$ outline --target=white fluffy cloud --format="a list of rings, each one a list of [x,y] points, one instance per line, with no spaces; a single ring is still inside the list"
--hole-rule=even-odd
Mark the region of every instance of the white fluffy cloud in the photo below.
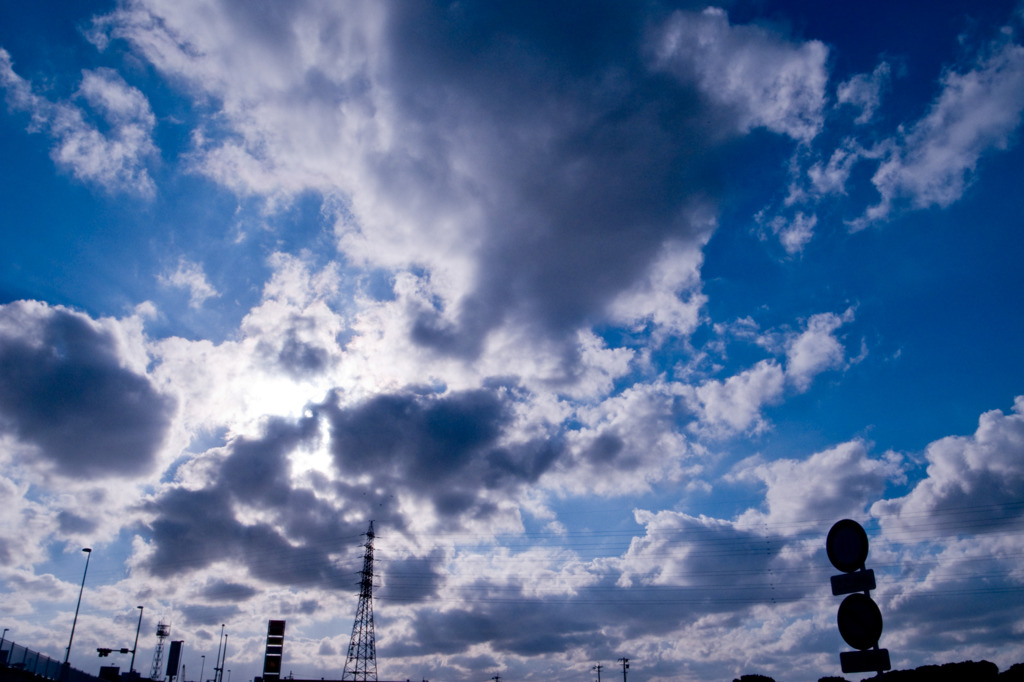
[[[883,219],[891,213],[897,201],[906,199],[912,208],[944,207],[959,199],[969,184],[980,158],[991,150],[1004,149],[1010,144],[1024,114],[1024,47],[1005,36],[993,43],[969,70],[947,72],[941,80],[942,90],[925,116],[896,138],[882,144],[887,153],[871,180],[881,196],[880,202],[866,211],[862,220],[869,222]]]
[[[674,405],[680,388],[668,382],[652,382],[633,386],[592,406],[580,405],[571,415],[581,423],[581,428],[566,435],[569,452],[544,479],[544,483],[558,494],[620,496],[649,490],[652,484],[683,480],[688,466],[695,466],[694,444],[678,432]]]
[[[791,255],[801,252],[805,246],[813,237],[818,220],[817,216],[813,214],[806,214],[802,211],[797,213],[790,219],[780,216],[775,216],[768,221],[762,211],[757,217],[760,223],[764,223],[778,238],[786,252]]]
[[[765,486],[766,512],[750,510],[739,518],[737,525],[743,528],[755,528],[767,522],[784,534],[802,532],[809,524],[822,526],[843,518],[863,518],[866,508],[883,493],[887,484],[898,482],[904,478],[899,457],[893,454],[879,460],[871,457],[863,441],[851,441],[814,454],[804,460],[786,459],[764,462],[756,458],[739,464],[730,476],[738,481],[759,482]]]
[[[841,368],[847,363],[845,346],[835,334],[842,325],[853,320],[853,310],[849,309],[842,314],[822,313],[811,316],[802,332],[775,332],[755,334],[744,323],[729,332],[757,343],[772,352],[785,353],[785,366],[773,358],[761,360],[756,364],[723,380],[709,379],[697,385],[680,386],[679,391],[698,420],[690,427],[692,431],[709,435],[726,436],[745,431],[760,432],[771,426],[763,415],[763,409],[784,400],[787,384],[798,392],[807,392],[815,377],[828,370]]]
[[[1024,397],[1018,396],[1009,415],[995,409],[980,416],[977,432],[970,436],[949,436],[930,444],[924,452],[927,464],[926,476],[907,496],[876,502],[871,511],[882,520],[882,529],[896,541],[903,533],[947,535],[982,532],[1005,526],[1018,526],[1024,514],[1020,504],[1024,490]]]
[[[609,309],[611,320],[629,327],[642,329],[645,323],[650,323],[655,339],[662,339],[666,336],[689,336],[697,328],[706,298],[701,292],[700,267],[703,261],[702,253],[696,245],[680,245],[670,244],[665,247],[644,278],[630,289],[622,293],[611,302]]]
[[[723,381],[710,380],[688,392],[688,398],[692,409],[698,413],[701,425],[714,433],[728,434],[752,429],[756,431],[768,427],[761,415],[762,408],[780,400],[783,394],[785,382],[784,369],[773,360],[762,360],[754,366]]]
[[[1024,654],[1016,637],[1021,625],[1016,596],[1024,583],[1018,560],[1024,549],[1024,509],[1021,504],[1024,481],[1024,397],[1017,397],[1009,414],[996,409],[982,414],[974,435],[945,437],[930,444],[925,450],[926,474],[906,495],[874,502],[869,509],[881,527],[874,562],[901,565],[901,573],[885,576],[879,583],[883,612],[896,612],[899,624],[892,632],[893,649],[930,651],[937,647],[961,646],[974,659],[999,660],[1004,667]],[[981,627],[981,614],[992,634],[983,641],[965,642],[964,635]]]
[[[181,257],[174,271],[160,275],[158,279],[162,285],[185,289],[189,294],[189,305],[194,308],[199,308],[208,299],[219,295],[215,288],[209,283],[201,265]]]
[[[786,371],[787,379],[800,391],[806,391],[814,377],[826,370],[841,368],[845,360],[845,348],[834,334],[843,324],[853,320],[854,312],[851,308],[840,315],[829,313],[822,313],[812,316],[808,321],[805,330],[788,342]]]
[[[869,74],[856,74],[836,86],[836,103],[819,126],[841,138],[822,150],[811,144],[799,146],[791,160],[791,183],[785,199],[770,204],[757,215],[757,222],[777,236],[788,255],[801,252],[814,235],[822,207],[834,208],[840,200],[847,205],[845,225],[853,232],[883,222],[899,211],[949,206],[960,199],[975,180],[978,165],[987,154],[1015,145],[1024,109],[1024,48],[1018,41],[1020,19],[1016,18],[991,42],[975,53],[971,62],[945,71],[938,82],[939,92],[924,115],[914,122],[898,123],[894,132],[884,132],[878,116],[894,68],[884,60]],[[853,171],[859,164],[875,168],[868,187],[878,200],[865,208],[862,190]],[[858,112],[849,126],[845,112],[851,107]],[[825,134],[814,141],[835,139]]]
[[[51,154],[55,162],[81,180],[95,183],[112,192],[122,191],[152,196],[155,186],[146,167],[147,161],[158,154],[152,138],[156,122],[148,101],[142,92],[126,83],[116,71],[103,68],[84,72],[79,89],[71,100],[54,102],[34,92],[32,84],[15,73],[9,54],[0,48],[0,84],[6,89],[8,106],[15,110],[30,113],[32,122],[30,130],[47,133],[55,142]],[[82,100],[103,122],[103,129],[89,121],[87,110],[77,102]]]
[[[734,109],[737,115],[737,125],[744,131],[761,126],[803,142],[810,142],[822,128],[827,76],[825,65],[829,49],[822,43],[813,40],[802,44],[791,43],[760,27],[731,25],[724,10],[711,7],[698,14],[678,11],[657,33],[655,49],[659,65],[687,78],[696,78],[705,96],[718,103]]]
[[[882,94],[888,85],[891,75],[891,68],[889,63],[882,61],[871,74],[856,74],[846,81],[838,85],[836,95],[838,105],[848,105],[858,108],[860,112],[855,119],[855,124],[862,125],[870,122],[881,101]]]

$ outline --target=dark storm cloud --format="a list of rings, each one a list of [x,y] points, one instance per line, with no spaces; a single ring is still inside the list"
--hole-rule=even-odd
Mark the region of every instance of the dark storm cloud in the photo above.
[[[449,478],[466,467],[474,456],[494,444],[509,416],[495,394],[491,391],[479,390],[437,398],[427,398],[413,394],[393,394],[377,396],[351,409],[337,409],[331,415],[332,448],[342,472],[379,474],[399,470],[418,482],[432,483]]]
[[[315,324],[293,315],[292,325],[280,340],[268,341],[261,341],[258,346],[259,353],[274,365],[293,377],[300,379],[319,375],[329,368],[331,360],[329,351],[322,347],[302,340],[299,336],[297,329],[311,329]]]
[[[1017,625],[1024,599],[1019,582],[1004,577],[1016,569],[1016,562],[1011,562],[1013,567],[978,561],[956,567],[956,561],[949,561],[954,565],[937,569],[933,587],[919,591],[913,591],[890,603],[880,602],[887,631],[903,633],[905,653],[915,650],[926,652],[938,650],[953,650],[962,645],[965,633],[986,632],[985,641],[994,646],[1009,645],[1018,640]],[[944,580],[943,573],[952,575],[952,580]]]
[[[260,437],[238,437],[222,449],[209,453],[206,488],[170,487],[142,507],[151,516],[147,526],[154,550],[145,563],[150,573],[164,577],[204,568],[226,559],[246,566],[251,577],[279,584],[350,589],[358,557],[351,553],[343,566],[333,558],[365,530],[365,520],[354,524],[349,518],[375,519],[379,526],[402,533],[409,521],[393,500],[403,495],[426,501],[446,521],[482,520],[496,513],[502,500],[520,494],[523,485],[535,481],[559,455],[560,449],[546,441],[506,442],[513,415],[504,389],[485,389],[444,394],[414,392],[377,396],[359,404],[342,408],[333,397],[321,405],[311,406],[309,415],[297,420],[267,419]],[[388,587],[400,600],[417,602],[433,598],[442,581],[440,553],[397,560],[391,566],[395,582]],[[321,426],[325,424],[341,479],[334,481],[312,472],[297,486],[291,475],[290,454],[323,438]],[[259,510],[261,522],[243,522],[244,509]]]
[[[488,643],[494,651],[530,656],[561,652],[593,643],[601,628],[601,623],[591,620],[592,613],[587,610],[574,609],[540,600],[519,597],[492,604],[481,604],[439,612],[419,612],[412,623],[416,636],[411,638],[405,646],[399,646],[397,655],[456,654],[464,652],[474,645]]]
[[[180,607],[180,612],[184,617],[187,624],[194,625],[214,625],[224,622],[241,613],[241,609],[236,605],[221,605],[213,606],[197,604]]]
[[[664,633],[677,626],[680,621],[694,621],[704,615],[744,611],[744,607],[799,601],[828,580],[822,571],[827,563],[822,550],[818,552],[820,562],[812,562],[802,544],[810,537],[817,538],[817,528],[802,536],[785,537],[737,527],[729,522],[671,512],[652,514],[640,512],[637,520],[646,526],[646,535],[634,539],[621,561],[622,573],[632,592],[651,604],[649,617],[628,620],[628,626],[636,634],[642,632]],[[820,575],[818,584],[809,575]],[[662,609],[665,605],[673,605],[667,612]]]
[[[54,464],[59,472],[68,476],[101,477],[125,477],[150,473],[176,407],[173,400],[157,391],[148,378],[124,367],[119,359],[116,339],[81,315],[62,309],[15,303],[0,308],[0,317],[25,329],[21,336],[0,335],[0,429],[38,447],[41,455]]]
[[[292,486],[289,456],[299,446],[310,444],[320,437],[319,418],[313,415],[295,421],[280,418],[268,419],[259,438],[240,437],[230,444],[228,456],[223,460],[214,482],[216,491],[243,505],[274,512],[276,523],[284,536],[297,543],[320,543],[326,538],[335,538],[339,532],[338,510],[317,495],[334,492],[334,487],[314,473],[308,480],[313,488]],[[368,499],[354,494],[354,506],[364,510],[373,511]],[[362,532],[365,528],[356,531],[345,524],[343,534],[349,531]]]
[[[287,455],[300,445],[318,434],[316,419],[306,418],[293,422],[280,418],[274,418],[267,421],[262,435],[258,438],[241,437],[232,442],[229,456],[223,461],[219,483],[220,487],[242,501],[279,508],[286,502],[291,489],[287,485],[289,470]]]
[[[450,519],[472,511],[475,518],[484,518],[495,512],[494,493],[516,491],[519,486],[536,480],[558,457],[561,449],[545,439],[507,445],[502,442],[504,431],[511,425],[512,411],[498,391],[481,389],[441,395],[401,394],[380,395],[353,407],[343,407],[328,403],[324,408],[330,424],[331,448],[343,478],[370,474],[375,487],[410,493],[429,499],[438,513]]]
[[[534,585],[489,584],[485,578],[466,588],[458,597],[449,597],[457,606],[440,610],[420,610],[412,623],[416,634],[399,647],[396,655],[421,655],[429,653],[456,654],[466,652],[476,645],[488,643],[493,651],[524,656],[537,656],[586,649],[600,655],[610,640],[610,629],[627,639],[652,635],[665,635],[678,630],[682,623],[694,622],[710,613],[729,610],[719,606],[713,607],[701,588],[647,587],[640,589],[623,588],[606,579],[569,595],[551,595],[541,598],[528,596],[528,592]],[[761,603],[770,603],[769,596]]]
[[[539,570],[536,578],[482,575],[467,583],[451,582],[438,600],[445,608],[419,611],[413,622],[416,634],[398,648],[400,655],[420,655],[428,652],[463,653],[486,641],[496,653],[533,656],[587,649],[599,656],[610,638],[630,640],[650,636],[665,636],[714,615],[716,627],[740,628],[753,607],[780,605],[802,599],[828,584],[825,558],[811,565],[802,546],[805,539],[770,537],[707,520],[668,514],[657,517],[645,537],[637,538],[621,560],[591,568],[586,581],[574,585],[578,575],[553,576]],[[401,601],[401,584],[380,593],[384,601]],[[428,578],[431,571],[407,569],[402,574]],[[507,558],[511,567],[519,567],[529,558],[513,556]],[[541,597],[533,596],[539,591],[548,593]]]
[[[446,559],[441,551],[436,550],[424,557],[407,557],[402,559],[387,561],[383,566],[386,582],[376,594],[382,599],[406,603],[416,603],[436,596],[438,589],[445,581],[441,563]]]
[[[316,599],[306,599],[293,603],[286,603],[281,605],[281,611],[282,615],[287,615],[293,613],[308,615],[312,615],[318,610],[319,605]]]
[[[613,461],[622,451],[625,445],[622,439],[618,435],[611,433],[603,433],[595,439],[593,443],[585,454],[586,458],[591,462],[595,464],[607,464]]]
[[[689,209],[707,204],[718,192],[716,153],[725,133],[732,129],[731,115],[701,99],[695,86],[649,68],[643,59],[647,26],[657,18],[637,11],[629,3],[607,2],[581,3],[576,12],[538,2],[517,3],[395,4],[390,19],[391,82],[402,110],[424,151],[422,165],[405,170],[454,198],[461,189],[451,171],[458,159],[469,158],[487,195],[476,286],[460,308],[456,325],[446,324],[432,312],[424,312],[413,333],[420,342],[452,352],[474,354],[488,330],[509,321],[560,334],[600,315],[610,300],[637,281],[668,240],[697,240],[706,228],[690,222]]]
[[[255,595],[257,591],[251,587],[241,584],[218,579],[210,582],[199,594],[204,598],[213,601],[229,601],[238,602],[246,600]]]
[[[167,577],[185,570],[197,570],[222,560],[236,561],[246,566],[251,576],[277,584],[337,587],[348,587],[352,581],[349,567],[340,568],[330,556],[346,545],[339,539],[362,531],[341,521],[339,511],[307,490],[292,488],[288,455],[300,445],[316,437],[318,431],[315,416],[294,421],[269,419],[260,438],[238,438],[227,446],[228,455],[219,462],[208,488],[194,490],[174,486],[143,506],[153,517],[147,526],[155,549],[145,565],[156,576]],[[247,523],[237,517],[242,508],[259,510],[272,518],[272,522]]]
[[[58,513],[57,518],[61,534],[66,535],[80,535],[93,532],[98,525],[95,521],[87,519],[67,510],[63,510]]]
[[[235,558],[238,547],[248,530],[235,520],[228,496],[215,489],[189,490],[182,488],[171,488],[152,501],[145,504],[143,509],[156,515],[149,527],[155,551],[146,563],[151,573],[160,577],[169,577],[187,569],[200,569],[224,558]]]
[[[247,523],[237,518],[231,494],[219,488],[192,491],[176,487],[144,506],[155,518],[148,524],[154,552],[146,561],[146,567],[154,576],[167,577],[207,567],[218,561],[232,561],[246,566],[251,576],[276,584],[315,586],[337,588],[350,587],[352,566],[339,567],[330,555],[347,546],[340,538],[357,533],[356,529],[338,520],[330,535],[305,544],[296,544],[271,523]],[[287,504],[280,507],[259,507],[276,516],[287,514]]]
[[[439,601],[450,605],[439,611],[421,610],[414,621],[416,633],[401,650],[404,656],[436,651],[453,654],[469,651],[473,646],[487,641],[495,652],[532,656],[589,648],[598,653],[609,637],[627,639],[666,635],[713,615],[717,627],[740,627],[750,608],[783,604],[803,599],[828,583],[825,558],[811,565],[801,544],[806,540],[762,535],[726,524],[669,514],[658,517],[645,536],[634,540],[629,551],[602,573],[599,568],[569,593],[563,591],[576,577],[538,574],[538,581],[550,580],[552,592],[542,597],[533,596],[538,589],[545,593],[546,584],[521,577],[483,575],[465,585],[450,584]],[[401,601],[400,583],[393,591],[381,593],[384,600]],[[511,566],[519,566],[527,557],[508,557]],[[426,570],[411,575],[429,576]]]

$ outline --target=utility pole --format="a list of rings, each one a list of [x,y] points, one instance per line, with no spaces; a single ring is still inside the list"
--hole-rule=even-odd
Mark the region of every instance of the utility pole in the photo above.
[[[592,669],[597,671],[597,682],[601,682],[601,672],[603,668],[603,666],[599,664],[596,665],[592,667]]]
[[[627,676],[627,672],[629,668],[629,659],[624,657],[616,660],[622,663],[623,677],[623,682],[626,682]]]

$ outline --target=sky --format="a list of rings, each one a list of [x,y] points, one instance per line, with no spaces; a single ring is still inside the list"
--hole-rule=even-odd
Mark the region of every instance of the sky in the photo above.
[[[268,619],[287,620],[283,670],[301,678],[340,679],[356,613],[365,530],[375,524],[374,615],[379,679],[588,681],[619,674],[626,657],[631,681],[719,681],[757,672],[787,682],[840,674],[841,641],[824,538],[834,522],[849,517],[866,527],[886,648],[896,669],[961,660],[1024,661],[1024,231],[1024,6],[1018,0],[824,3],[803,0],[518,2],[350,0],[58,0],[0,5],[0,624],[8,639],[63,660],[89,547],[91,552],[70,662],[88,673],[128,657],[97,658],[95,648],[130,646],[144,605],[136,669],[148,674],[160,620],[184,643],[185,679],[210,678],[223,624],[234,679],[260,675]]]

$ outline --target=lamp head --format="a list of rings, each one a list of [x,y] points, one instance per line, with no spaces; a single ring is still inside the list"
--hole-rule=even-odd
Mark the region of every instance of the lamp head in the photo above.
[[[83,548],[82,551],[87,553],[91,553],[92,549],[93,548],[85,547],[87,548]]]

